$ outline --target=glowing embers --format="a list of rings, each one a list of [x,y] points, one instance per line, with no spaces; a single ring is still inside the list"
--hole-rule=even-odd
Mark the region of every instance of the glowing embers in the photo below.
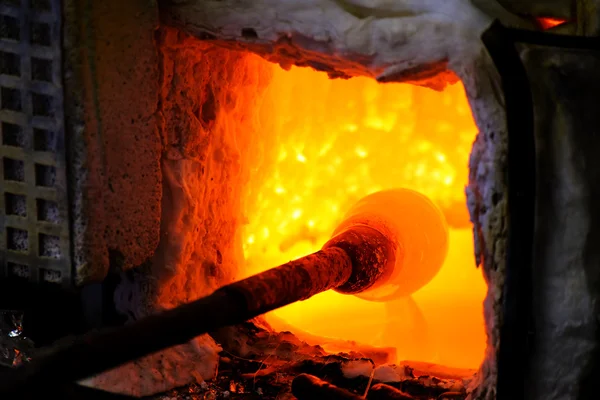
[[[249,275],[316,251],[326,242],[344,214],[358,199],[376,191],[398,187],[413,189],[426,195],[440,206],[451,226],[449,257],[437,277],[411,297],[386,304],[378,304],[331,292],[322,293],[310,300],[277,311],[277,316],[301,329],[315,334],[352,340],[378,346],[395,346],[401,359],[411,358],[461,367],[477,367],[482,359],[485,346],[482,306],[486,288],[481,273],[474,267],[472,235],[465,204],[464,188],[468,177],[468,158],[476,130],[462,85],[454,85],[441,93],[409,85],[391,84],[381,85],[370,79],[329,80],[326,75],[307,69],[294,68],[286,72],[274,66],[274,74],[258,113],[263,144],[262,164],[257,165],[250,183],[250,203],[246,206],[248,223],[244,231],[244,251]]]

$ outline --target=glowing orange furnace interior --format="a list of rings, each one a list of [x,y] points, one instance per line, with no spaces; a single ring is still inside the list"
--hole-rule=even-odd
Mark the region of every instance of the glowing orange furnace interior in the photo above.
[[[477,131],[462,85],[456,84],[441,92],[405,84],[379,84],[370,79],[331,80],[324,74],[309,69],[293,68],[288,72],[273,64],[272,76],[265,95],[258,104],[261,132],[273,148],[263,156],[261,171],[250,181],[252,202],[247,206],[247,223],[244,229],[245,274],[250,275],[316,251],[326,242],[346,211],[360,198],[379,190],[403,187],[421,192],[434,201],[443,211],[450,226],[450,242],[448,256],[440,272],[430,283],[409,297],[386,303],[376,303],[329,291],[277,311],[269,319],[275,326],[280,319],[300,330],[324,337],[350,340],[369,345],[396,348],[398,361],[409,359],[465,368],[477,368],[483,358],[485,343],[482,304],[486,289],[482,274],[474,265],[472,233],[466,208],[464,189],[467,182],[469,153]]]

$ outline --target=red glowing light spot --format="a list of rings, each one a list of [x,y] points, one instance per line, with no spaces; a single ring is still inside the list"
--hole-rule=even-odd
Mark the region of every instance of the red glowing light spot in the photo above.
[[[542,29],[547,30],[564,24],[569,21],[564,19],[554,18],[536,18]]]

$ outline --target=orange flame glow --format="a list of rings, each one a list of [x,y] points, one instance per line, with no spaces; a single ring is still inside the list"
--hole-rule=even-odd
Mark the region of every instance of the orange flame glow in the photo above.
[[[398,358],[440,363],[445,365],[470,368],[478,367],[483,357],[485,338],[482,304],[486,289],[481,273],[474,265],[472,235],[467,213],[464,191],[468,176],[467,165],[471,146],[477,132],[462,85],[457,83],[440,93],[424,88],[402,84],[379,84],[369,79],[331,80],[324,74],[307,69],[293,68],[288,72],[274,65],[272,79],[260,104],[261,140],[266,140],[259,170],[252,179],[243,241],[247,276],[318,250],[328,239],[345,212],[358,199],[379,190],[400,187],[416,190],[428,196],[442,208],[451,226],[449,256],[440,273],[427,285],[411,297],[385,304],[370,302],[330,291],[277,311],[275,315],[296,327],[317,335],[353,340],[370,345],[397,347]]]
[[[542,29],[547,30],[564,24],[569,21],[564,19],[554,18],[543,18],[539,17],[541,18],[536,18]]]

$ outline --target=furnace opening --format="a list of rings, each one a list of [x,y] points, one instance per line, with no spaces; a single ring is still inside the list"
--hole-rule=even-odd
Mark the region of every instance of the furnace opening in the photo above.
[[[477,131],[464,89],[459,82],[439,92],[409,84],[380,84],[370,78],[330,79],[325,73],[297,67],[286,70],[250,52],[228,49],[219,44],[179,36],[175,30],[164,30],[161,42],[165,78],[162,88],[162,112],[167,144],[162,166],[165,187],[162,218],[165,232],[153,263],[157,271],[164,271],[154,302],[161,308],[171,308],[207,295],[219,287],[319,250],[327,241],[350,207],[358,200],[376,191],[404,187],[424,194],[440,207],[449,224],[449,249],[445,263],[433,280],[409,297],[386,303],[376,303],[329,291],[266,315],[274,331],[288,330],[312,345],[319,345],[331,353],[341,352],[340,339],[363,345],[395,349],[395,361],[421,361],[452,367],[477,369],[483,360],[487,341],[482,304],[488,290],[481,271],[475,267],[473,237],[464,190],[468,182],[470,153]]]
[[[450,227],[449,252],[444,266],[432,281],[411,296],[386,303],[374,303],[329,291],[276,311],[266,318],[275,327],[284,327],[283,322],[303,331],[326,338],[345,339],[372,346],[395,348],[397,361],[416,360],[463,368],[477,368],[483,358],[486,340],[482,307],[486,286],[480,270],[475,267],[472,235],[464,191],[468,178],[468,159],[477,131],[462,84],[451,85],[441,92],[408,84],[380,84],[371,79],[331,80],[325,74],[306,68],[293,67],[288,71],[262,60],[256,61],[269,81],[262,95],[253,102],[261,145],[256,164],[251,167],[242,233],[245,266],[243,276],[251,275],[319,250],[328,239],[346,211],[360,198],[377,191],[401,187],[419,191],[435,202],[443,210]]]

